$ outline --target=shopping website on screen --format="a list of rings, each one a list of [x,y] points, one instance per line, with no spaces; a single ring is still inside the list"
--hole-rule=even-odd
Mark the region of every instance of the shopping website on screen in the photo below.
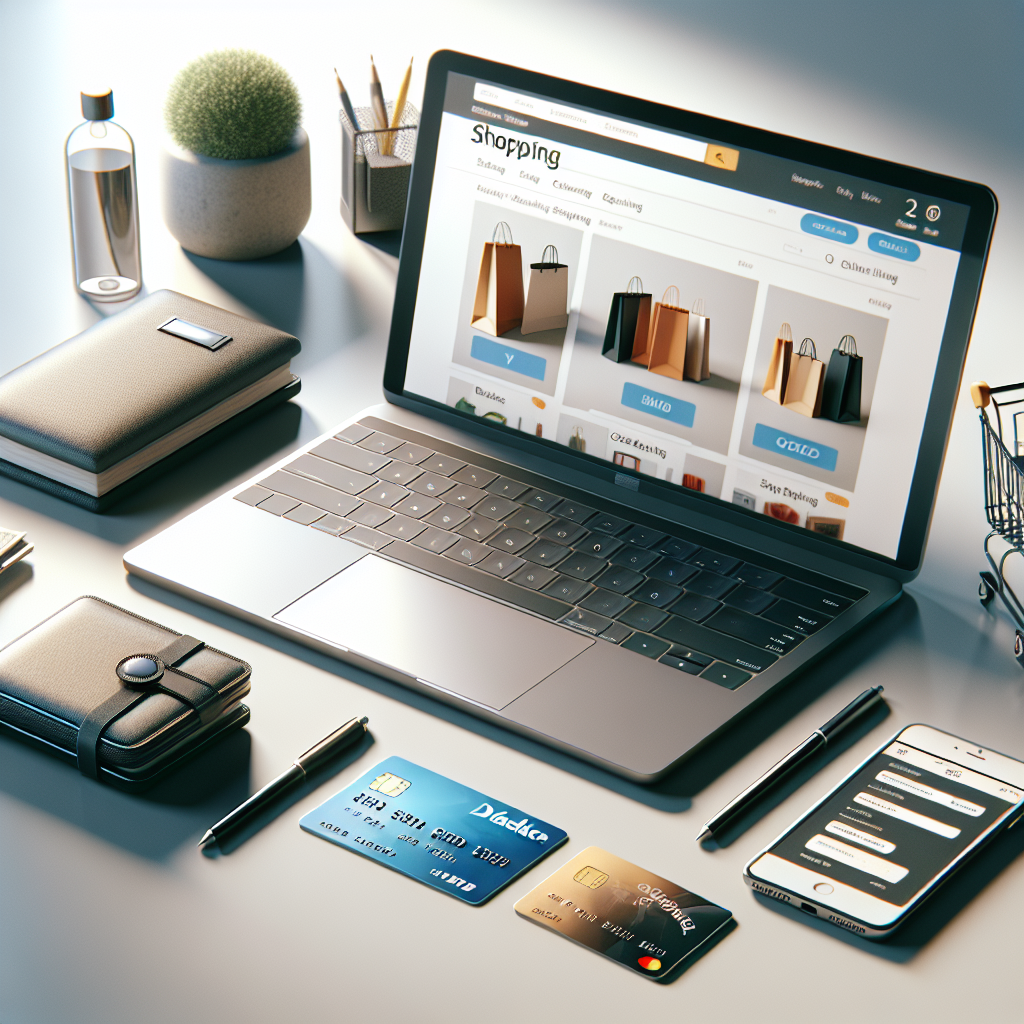
[[[896,555],[955,275],[966,209],[749,151],[740,151],[452,75],[446,97],[408,361],[405,389],[476,416],[890,557]]]

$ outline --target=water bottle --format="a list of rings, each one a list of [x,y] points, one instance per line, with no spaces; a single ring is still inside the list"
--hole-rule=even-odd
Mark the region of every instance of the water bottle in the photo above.
[[[134,148],[130,134],[111,120],[114,112],[112,91],[97,94],[81,93],[82,114],[87,119],[70,133],[66,145],[66,165],[75,280],[78,291],[93,301],[121,301],[136,295],[142,284]]]

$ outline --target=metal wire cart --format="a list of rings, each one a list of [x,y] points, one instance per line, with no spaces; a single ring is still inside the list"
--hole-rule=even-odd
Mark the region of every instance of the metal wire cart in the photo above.
[[[978,592],[982,604],[987,606],[997,594],[1016,624],[1014,653],[1018,662],[1024,667],[1024,606],[1006,579],[1004,572],[1005,563],[1012,553],[1024,554],[1024,441],[1021,436],[1019,417],[1024,416],[1024,382],[994,387],[984,382],[971,384],[971,395],[981,421],[986,515],[992,530],[984,541],[985,555],[993,571],[981,571]],[[1023,407],[1007,414],[1013,425],[1012,450],[1004,443],[1003,411],[1014,406]],[[998,535],[1009,545],[997,561],[990,548],[991,541]],[[995,395],[1010,395],[1015,392],[1017,396],[996,400]],[[987,411],[990,406],[994,413],[995,427]]]

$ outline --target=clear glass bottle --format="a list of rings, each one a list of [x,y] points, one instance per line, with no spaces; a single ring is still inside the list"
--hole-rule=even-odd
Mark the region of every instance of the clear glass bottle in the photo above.
[[[81,93],[82,111],[86,121],[71,132],[66,143],[66,166],[75,280],[78,291],[94,301],[120,301],[136,295],[142,284],[134,147],[130,134],[111,120],[114,111],[112,94],[109,90],[100,94]]]

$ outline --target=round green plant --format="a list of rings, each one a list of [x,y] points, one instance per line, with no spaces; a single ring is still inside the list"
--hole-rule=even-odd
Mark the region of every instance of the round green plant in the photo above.
[[[300,122],[301,104],[297,89],[287,72],[270,58],[251,50],[228,49],[209,53],[190,63],[173,79],[165,109],[166,126],[173,140],[183,148],[205,156],[229,160],[267,157],[287,148]]]

